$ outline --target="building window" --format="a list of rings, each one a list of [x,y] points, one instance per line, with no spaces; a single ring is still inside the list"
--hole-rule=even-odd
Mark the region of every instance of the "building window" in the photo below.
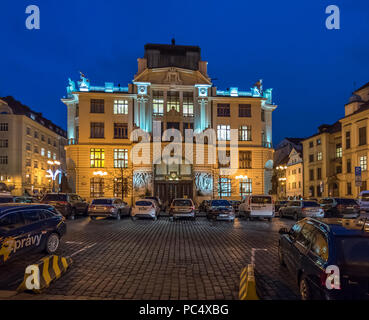
[[[51,151],[47,151],[47,158],[51,158]]]
[[[126,149],[114,149],[114,167],[117,168],[127,168],[128,166],[128,150]]]
[[[342,173],[342,166],[340,165],[336,167],[336,173],[338,174]]]
[[[34,168],[38,168],[38,162],[36,159],[34,162]]]
[[[224,152],[221,152],[218,156],[218,167],[221,168],[229,168],[230,166],[230,150],[226,150],[224,154]]]
[[[153,114],[157,116],[162,116],[164,112],[164,101],[163,92],[161,91],[153,91]]]
[[[8,156],[6,155],[1,155],[0,158],[0,164],[5,165],[9,164],[8,163]]]
[[[346,165],[347,173],[351,173],[352,172],[351,165],[351,159],[347,159]]]
[[[240,151],[239,154],[239,168],[242,169],[251,169],[252,167],[252,152],[250,151]]]
[[[194,107],[193,100],[193,93],[188,92],[184,92],[183,95],[183,115],[186,117],[193,117],[193,105]]]
[[[252,193],[252,179],[248,178],[249,179],[241,179],[239,183],[240,194],[241,198],[247,195],[251,195]]]
[[[57,158],[56,153],[53,153],[53,160],[57,160]]]
[[[103,148],[94,148],[90,149],[90,167],[93,168],[103,168],[105,165],[105,153]]]
[[[311,169],[309,171],[309,180],[312,181],[314,180],[314,171],[315,170]]]
[[[360,156],[359,161],[360,166],[362,171],[366,171],[367,169],[367,157],[366,155],[364,156]]]
[[[38,154],[39,152],[38,146],[34,146],[34,153]]]
[[[44,142],[45,140],[45,136],[43,135],[41,135],[41,141]]]
[[[8,148],[8,139],[0,139],[0,148]]]
[[[26,143],[26,149],[27,151],[31,151],[31,144],[30,143]]]
[[[41,156],[45,156],[45,148],[41,148],[41,154],[40,152]]]
[[[347,195],[352,195],[352,187],[351,182],[347,182]]]
[[[51,140],[52,139],[48,138],[48,144],[51,145]]]
[[[310,163],[314,161],[314,154],[310,154],[309,157],[309,161]]]
[[[309,144],[309,148],[312,148],[313,146],[313,141],[310,141]]]
[[[217,125],[217,139],[221,141],[229,141],[230,139],[230,125]]]
[[[103,178],[99,178],[95,177],[90,179],[90,197],[92,198],[96,198],[103,197],[104,195],[104,180]]]
[[[359,146],[364,145],[367,143],[366,134],[366,127],[361,127],[363,128],[359,128]]]
[[[75,110],[75,117],[79,117],[79,105],[77,102]]]
[[[128,127],[127,123],[114,123],[114,138],[119,139],[127,139],[128,137]]]
[[[91,122],[90,125],[90,138],[104,138],[104,122]]]
[[[316,187],[317,193],[317,197],[321,197],[322,196],[321,187],[319,186]]]
[[[168,112],[172,110],[173,109],[177,111],[178,112],[180,112],[180,105],[179,92],[173,92],[169,91],[168,93],[167,91],[167,110]]]
[[[251,141],[251,126],[240,126],[239,129],[239,141]]]
[[[351,145],[351,138],[350,131],[348,131],[345,133],[346,143],[346,149],[350,149]]]
[[[122,178],[115,178],[114,181],[114,196],[117,197],[121,198],[128,197],[128,180],[127,178],[123,178],[123,185],[122,182]],[[123,186],[123,191],[122,189]]]
[[[318,180],[322,179],[322,172],[321,168],[317,168],[317,178]]]
[[[265,122],[265,110],[261,110],[261,121],[264,122]]]
[[[338,144],[336,144],[336,159],[342,158],[342,144],[340,143]]]
[[[0,131],[8,131],[8,123],[0,123]],[[27,127],[27,134],[31,135],[30,134],[29,132],[28,134],[28,129],[30,133],[30,128]]]
[[[317,159],[318,161],[322,160],[322,152],[318,152],[317,155]]]
[[[230,117],[230,104],[217,104],[217,116],[220,117]]]
[[[310,186],[309,189],[309,193],[311,197],[314,197],[314,186]]]
[[[31,165],[31,159],[27,158],[26,160],[26,164],[24,164],[28,167],[32,166]]]
[[[231,195],[231,179],[223,177],[220,177],[218,181],[218,194],[220,198],[225,197],[230,197]]]
[[[317,139],[316,142],[317,145],[321,145],[321,139]]]
[[[56,141],[54,139],[53,144],[53,146],[56,147]]]
[[[104,99],[91,99],[90,102],[90,113],[104,113]]]
[[[126,100],[114,100],[114,106],[113,113],[116,114],[128,114],[128,101]]]
[[[239,104],[239,117],[251,117],[251,104]]]

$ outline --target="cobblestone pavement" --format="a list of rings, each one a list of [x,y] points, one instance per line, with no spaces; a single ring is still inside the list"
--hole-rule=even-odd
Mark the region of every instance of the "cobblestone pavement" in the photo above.
[[[267,251],[255,251],[256,278],[259,294],[264,299],[298,299],[297,288],[288,272],[278,264],[277,246],[280,227],[292,225],[292,220],[275,218],[272,222],[264,221],[248,221],[236,219],[235,223],[218,221],[211,222],[204,218],[199,218],[195,221],[171,221],[165,216],[156,221],[146,220],[132,221],[129,217],[119,221],[105,219],[93,221],[88,218],[83,218],[73,221],[68,221],[68,231],[61,244],[58,254],[72,256],[73,264],[69,271],[40,295],[22,294],[16,297],[24,299],[195,299],[238,299],[239,277],[241,269],[251,262],[252,249],[267,249]],[[0,290],[14,290],[21,281],[26,266],[42,257],[39,252],[22,258],[16,258],[0,268]]]

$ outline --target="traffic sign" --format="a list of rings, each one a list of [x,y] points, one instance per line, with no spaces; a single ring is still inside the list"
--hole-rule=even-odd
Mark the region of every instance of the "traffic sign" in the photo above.
[[[361,167],[355,167],[355,184],[357,187],[361,187],[362,186],[362,182]]]

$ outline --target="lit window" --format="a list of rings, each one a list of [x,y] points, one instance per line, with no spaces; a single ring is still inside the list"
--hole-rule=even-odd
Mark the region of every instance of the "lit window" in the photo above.
[[[50,158],[51,158],[51,151],[48,151],[47,153],[47,157]]]
[[[53,160],[56,160],[57,159],[56,154],[57,153],[53,153]]]
[[[322,160],[322,152],[318,152],[317,155],[317,159],[318,161]]]
[[[183,115],[187,117],[192,117],[193,115],[193,94],[188,92],[184,92],[183,95]]]
[[[95,177],[90,179],[90,194],[91,198],[96,198],[103,197],[104,195],[104,179],[102,178]]]
[[[126,149],[114,149],[114,167],[117,168],[127,168],[128,166],[128,150]]]
[[[336,145],[336,158],[342,158],[342,144],[340,143]]]
[[[159,91],[154,91],[153,94],[153,114],[157,116],[162,116],[164,111],[164,101],[163,92]]]
[[[167,92],[167,110],[168,112],[172,110],[173,109],[177,111],[178,112],[180,112],[180,106],[179,93],[177,92],[169,92],[171,91]]]
[[[104,166],[105,158],[105,154],[104,149],[98,148],[92,148],[90,151],[90,164],[91,168],[103,168]]]
[[[221,141],[229,141],[230,139],[230,125],[217,125],[217,139]]]
[[[222,177],[220,177],[218,181],[218,193],[219,197],[230,197],[231,195],[231,179]]]
[[[240,126],[239,129],[239,141],[251,141],[251,126]]]
[[[41,156],[45,156],[45,148],[41,148],[41,154],[40,152]]]
[[[360,166],[362,171],[366,171],[367,169],[367,157],[366,155],[364,156],[360,156],[359,160]]]
[[[128,114],[128,101],[126,100],[115,100],[114,103],[114,114]]]
[[[243,197],[247,195],[251,195],[252,193],[252,179],[248,178],[249,179],[244,179],[240,180],[239,185],[240,192],[240,196]]]

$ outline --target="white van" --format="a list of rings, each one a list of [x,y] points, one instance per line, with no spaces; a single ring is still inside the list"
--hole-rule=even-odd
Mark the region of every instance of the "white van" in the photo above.
[[[360,205],[360,213],[365,213],[369,211],[369,190],[360,192],[358,202],[359,207]]]
[[[274,217],[275,211],[274,203],[271,195],[249,195],[245,197],[245,198],[239,206],[239,213],[240,217],[244,217],[252,219],[255,218],[266,218],[270,221]]]

